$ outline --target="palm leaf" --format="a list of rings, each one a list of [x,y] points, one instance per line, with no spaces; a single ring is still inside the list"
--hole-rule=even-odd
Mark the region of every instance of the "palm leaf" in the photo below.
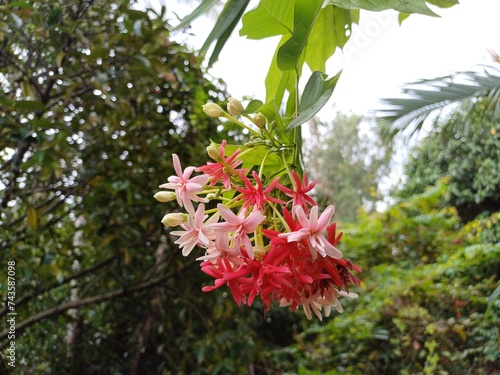
[[[420,131],[425,121],[432,118],[437,120],[449,109],[454,105],[460,105],[466,118],[482,99],[488,99],[488,106],[487,110],[491,110],[496,119],[500,114],[500,69],[496,67],[486,67],[479,71],[458,72],[451,75],[427,80],[422,80],[405,85],[402,90],[404,97],[383,99],[384,108],[377,111],[377,120],[384,128],[390,139],[399,133],[408,132],[410,137]]]

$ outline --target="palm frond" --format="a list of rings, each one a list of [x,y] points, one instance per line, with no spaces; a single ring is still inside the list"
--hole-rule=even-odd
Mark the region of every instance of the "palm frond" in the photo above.
[[[408,132],[410,137],[420,131],[425,121],[433,117],[439,120],[444,110],[454,105],[461,105],[465,118],[482,99],[488,99],[488,108],[496,119],[500,114],[500,67],[483,67],[482,71],[473,71],[459,72],[446,76],[425,80],[421,80],[405,85],[402,90],[403,97],[382,99],[383,108],[377,111],[377,120],[385,129],[390,139],[400,132]]]

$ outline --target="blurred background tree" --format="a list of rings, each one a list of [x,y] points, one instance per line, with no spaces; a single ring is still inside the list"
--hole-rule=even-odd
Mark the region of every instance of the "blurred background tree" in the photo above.
[[[359,210],[363,209],[369,212],[374,210],[377,202],[381,200],[382,196],[379,190],[379,183],[387,172],[388,162],[388,154],[382,140],[370,127],[370,123],[360,115],[337,113],[330,122],[322,122],[315,118],[309,122],[310,136],[305,143],[306,164],[311,178],[318,181],[314,193],[319,205],[325,207],[333,203],[336,208],[335,219],[342,222],[353,222],[357,220]]]
[[[160,206],[151,196],[173,171],[170,154],[177,153],[185,163],[200,165],[206,160],[205,148],[211,138],[216,142],[228,137],[231,128],[221,129],[200,110],[207,101],[222,102],[228,98],[223,84],[205,75],[195,54],[169,39],[169,24],[163,20],[165,8],[158,11],[133,9],[128,1],[83,0],[70,2],[60,0],[51,2],[17,1],[2,4],[0,18],[0,187],[0,264],[15,259],[17,272],[16,363],[24,374],[70,374],[125,373],[130,374],[248,372],[258,353],[256,327],[266,323],[257,307],[234,314],[235,305],[222,292],[207,296],[200,290],[205,278],[193,262],[184,262],[160,223],[163,214],[174,209],[175,205]],[[0,335],[3,355],[9,342],[4,331]],[[3,272],[0,279],[3,301],[7,276]],[[282,341],[290,340],[290,330],[281,330]],[[2,373],[7,373],[6,360],[2,355]],[[5,319],[7,310],[3,309],[0,316]]]
[[[408,163],[405,167],[406,181],[398,194],[402,198],[407,198],[415,194],[422,193],[426,187],[435,183],[444,176],[449,176],[449,192],[446,198],[447,204],[456,207],[460,216],[465,223],[482,213],[489,214],[500,210],[500,177],[498,170],[500,163],[500,130],[498,122],[493,120],[491,114],[487,112],[488,101],[485,101],[468,114],[468,119],[467,123],[462,122],[456,117],[463,118],[464,114],[461,109],[447,120],[437,125],[413,152]]]

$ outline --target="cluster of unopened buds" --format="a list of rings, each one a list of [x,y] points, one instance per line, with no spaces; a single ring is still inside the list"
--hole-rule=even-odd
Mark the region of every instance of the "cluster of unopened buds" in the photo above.
[[[359,280],[350,271],[362,271],[349,260],[343,259],[343,254],[336,247],[343,233],[336,234],[336,224],[332,222],[335,206],[330,205],[320,213],[318,205],[310,194],[316,182],[309,183],[305,173],[301,176],[286,165],[282,174],[263,173],[264,167],[245,168],[245,154],[254,152],[251,147],[233,148],[224,142],[207,146],[207,153],[213,161],[199,167],[189,166],[183,169],[177,154],[172,155],[176,175],[170,176],[155,197],[160,202],[176,201],[186,212],[167,213],[161,222],[167,227],[181,227],[171,232],[185,257],[197,250],[202,271],[215,279],[214,284],[204,287],[203,291],[212,291],[223,286],[227,286],[237,304],[252,305],[256,297],[260,297],[266,312],[274,300],[281,306],[290,306],[293,312],[301,305],[309,320],[313,313],[321,320],[323,315],[328,316],[334,307],[339,313],[343,311],[338,297],[358,297],[355,293],[349,293],[349,284],[359,285]],[[211,103],[204,106],[205,113],[212,117],[222,116],[238,121],[233,118],[244,111],[239,101],[230,98],[227,113],[218,105]],[[258,114],[250,120],[260,129],[265,128],[266,118]]]

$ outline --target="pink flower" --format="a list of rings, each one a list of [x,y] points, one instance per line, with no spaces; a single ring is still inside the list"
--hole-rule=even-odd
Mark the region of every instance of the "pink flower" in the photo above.
[[[243,208],[237,217],[230,209],[221,204],[217,205],[220,214],[225,221],[225,222],[216,223],[206,226],[216,232],[233,232],[233,239],[235,243],[234,248],[239,251],[242,243],[247,254],[250,259],[254,259],[254,254],[251,242],[248,233],[254,232],[259,224],[266,218],[259,210],[254,211],[247,216],[246,215],[247,210]]]
[[[282,191],[288,196],[292,198],[292,207],[301,206],[306,214],[308,211],[307,202],[313,206],[317,205],[313,198],[306,193],[310,192],[315,186],[318,181],[313,181],[310,185],[307,176],[304,172],[303,177],[301,183],[300,178],[296,172],[292,170],[291,174],[294,181],[294,190],[278,184],[277,188]]]
[[[331,308],[334,307],[339,313],[343,313],[343,308],[338,298],[340,296],[353,298],[357,298],[359,296],[355,293],[351,293],[340,291],[335,288],[328,288],[325,292],[323,297],[317,298],[315,302],[320,305],[324,306],[325,312],[324,314],[327,318],[331,312]]]
[[[280,204],[285,204],[285,202],[276,198],[274,198],[269,195],[271,191],[275,188],[279,181],[279,177],[276,177],[264,191],[261,179],[255,171],[252,171],[252,174],[256,183],[255,187],[246,176],[241,173],[240,177],[245,184],[246,188],[242,188],[235,186],[233,188],[243,194],[239,196],[235,200],[244,200],[243,208],[244,207],[252,206],[259,210],[262,210],[265,202],[269,201]]]
[[[200,204],[194,216],[190,216],[187,223],[180,224],[184,231],[172,231],[170,234],[181,237],[174,243],[179,245],[182,250],[182,254],[185,256],[189,255],[193,248],[197,245],[201,247],[207,248],[210,243],[209,239],[213,236],[213,232],[211,233],[203,224],[204,220],[209,216],[204,214],[204,204]]]
[[[178,176],[170,176],[167,183],[160,185],[160,188],[170,189],[174,189],[176,193],[176,198],[179,205],[186,208],[186,210],[192,215],[196,214],[193,205],[191,201],[207,203],[208,199],[197,196],[196,193],[203,191],[203,186],[208,183],[210,176],[206,175],[201,175],[190,178],[191,174],[195,169],[195,167],[189,166],[183,172],[182,170],[180,161],[177,155],[172,154],[174,169]]]
[[[229,246],[229,239],[227,233],[218,233],[216,237],[215,242],[210,245],[207,249],[205,255],[196,259],[200,261],[214,261],[218,258],[224,257],[229,259],[234,263],[238,263],[237,257],[238,253],[234,248]]]
[[[317,253],[324,257],[329,256],[333,258],[342,258],[343,254],[329,242],[325,236],[330,221],[334,213],[334,206],[329,205],[318,219],[318,206],[314,206],[311,208],[309,218],[306,215],[302,206],[295,206],[295,213],[302,227],[298,230],[293,232],[280,234],[279,237],[286,238],[288,242],[298,242],[303,240],[307,240],[313,259],[316,259]]]

